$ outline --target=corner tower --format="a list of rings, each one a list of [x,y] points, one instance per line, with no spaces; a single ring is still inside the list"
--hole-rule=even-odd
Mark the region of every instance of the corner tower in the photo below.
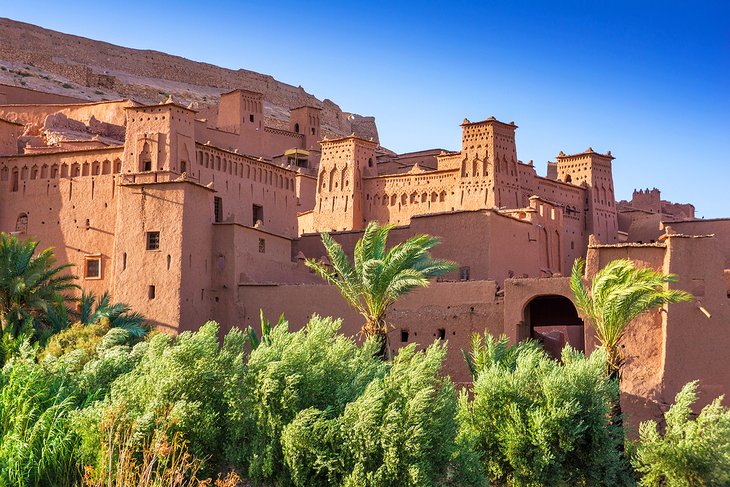
[[[302,106],[290,109],[290,125],[289,130],[296,133],[300,133],[304,135],[305,145],[304,149],[309,150],[319,150],[320,130],[320,118],[321,108],[310,106]]]
[[[313,220],[315,231],[360,230],[366,226],[363,216],[363,177],[376,176],[375,149],[378,143],[352,136],[331,140],[321,140],[322,153],[317,180],[316,205]]]
[[[126,107],[126,133],[122,173],[132,173],[158,171],[166,171],[180,173],[192,170],[195,153],[194,130],[194,111],[178,105],[170,101],[161,105]]]
[[[263,110],[263,94],[242,89],[238,89],[221,95],[218,110],[217,128],[222,131],[239,135],[237,148],[244,153],[258,156],[262,154],[263,146],[264,119]]]
[[[584,205],[586,234],[594,234],[601,243],[614,243],[618,241],[618,229],[612,173],[612,162],[614,158],[609,150],[606,154],[599,154],[589,147],[585,152],[577,154],[567,155],[562,152],[557,156],[556,170],[558,179],[564,182],[582,186],[586,189]]]
[[[472,209],[502,207],[515,208],[525,206],[526,202],[522,201],[520,197],[515,139],[515,131],[517,127],[514,122],[504,123],[491,116],[482,122],[471,122],[465,119],[462,125],[462,158],[460,184],[462,209]]]

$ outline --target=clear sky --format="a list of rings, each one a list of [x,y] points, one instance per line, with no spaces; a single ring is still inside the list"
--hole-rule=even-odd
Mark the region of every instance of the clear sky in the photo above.
[[[382,145],[401,152],[430,148],[459,149],[461,121],[466,117],[475,122],[493,115],[502,120],[517,122],[517,156],[524,161],[533,160],[540,174],[545,175],[545,163],[562,150],[570,154],[590,147],[615,154],[614,173],[617,198],[630,198],[633,188],[659,187],[664,199],[695,204],[698,215],[708,218],[730,216],[730,1],[554,1],[386,2],[372,1],[356,6],[355,2],[275,1],[154,1],[92,2],[39,0],[15,2],[0,0],[0,16],[134,48],[153,49],[234,69],[243,68],[265,73],[317,96],[334,100],[343,110],[376,117]]]

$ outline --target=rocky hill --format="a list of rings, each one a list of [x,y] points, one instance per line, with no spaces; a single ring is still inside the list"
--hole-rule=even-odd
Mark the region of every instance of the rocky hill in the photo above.
[[[324,136],[346,135],[354,132],[361,137],[379,139],[374,118],[343,112],[338,105],[328,99],[320,100],[308,93],[300,86],[296,87],[279,81],[270,76],[243,69],[231,70],[156,51],[131,49],[103,42],[58,32],[0,17],[0,84],[14,85],[44,92],[92,101],[131,98],[143,103],[157,103],[172,95],[175,100],[186,105],[190,104],[207,114],[212,113],[207,108],[215,105],[220,94],[238,88],[264,93],[266,124],[273,127],[288,128],[289,108],[310,104],[322,108],[322,123]]]

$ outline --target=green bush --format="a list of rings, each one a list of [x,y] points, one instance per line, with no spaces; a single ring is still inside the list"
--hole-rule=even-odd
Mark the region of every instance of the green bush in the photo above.
[[[70,426],[72,413],[78,405],[74,389],[61,374],[50,373],[28,357],[14,359],[7,363],[0,374],[0,485],[30,486],[45,485],[73,485],[73,480],[78,478],[80,470],[73,460],[78,441]]]
[[[229,457],[234,464],[247,464],[249,477],[256,480],[264,480],[284,485],[293,483],[282,452],[281,436],[286,426],[292,422],[301,411],[313,408],[334,417],[342,414],[346,405],[360,396],[373,379],[385,376],[387,365],[373,357],[379,346],[369,341],[362,347],[357,346],[353,340],[337,333],[342,322],[315,316],[303,330],[289,333],[286,324],[274,327],[268,335],[267,343],[262,342],[250,355],[243,394],[231,406],[228,419],[240,433],[235,436],[248,439],[240,444],[232,444]]]
[[[675,402],[665,414],[666,428],[664,435],[659,433],[656,421],[643,422],[640,426],[640,440],[633,463],[637,471],[644,476],[640,480],[641,486],[656,486],[683,487],[712,485],[723,486],[730,485],[730,409],[722,406],[723,397],[718,398],[704,408],[694,420],[691,407],[697,400],[697,381],[685,385],[676,397]]]
[[[502,346],[492,346],[495,356],[483,351],[474,351],[473,355],[482,357],[483,369],[479,370],[473,386],[473,402],[462,396],[460,407],[461,434],[464,441],[472,441],[478,449],[490,481],[511,486],[546,485],[617,485],[630,481],[624,477],[627,467],[619,450],[623,440],[622,431],[609,423],[610,406],[618,396],[618,385],[605,377],[605,354],[599,351],[586,358],[580,353],[567,348],[563,350],[562,364],[551,359],[533,344],[519,345],[510,350]]]
[[[433,345],[424,352],[416,352],[414,344],[400,350],[387,374],[373,379],[361,394],[346,406],[340,415],[331,409],[308,408],[298,413],[292,422],[285,427],[282,435],[283,453],[294,484],[300,486],[331,485],[360,486],[399,486],[404,485],[433,486],[447,483],[477,485],[486,484],[484,477],[464,461],[469,459],[469,451],[456,443],[457,429],[456,416],[458,405],[453,383],[439,374],[446,350],[443,346]]]
[[[68,328],[52,336],[44,349],[39,355],[40,360],[55,358],[59,358],[69,353],[80,351],[83,357],[83,361],[82,365],[95,356],[97,346],[101,341],[104,336],[110,329],[108,321],[102,321],[88,325],[85,325],[79,322],[75,323]]]
[[[94,381],[101,382],[112,379],[108,394],[103,400],[93,405],[79,417],[77,427],[84,440],[82,457],[86,463],[97,465],[100,439],[98,426],[107,411],[124,410],[126,415],[123,419],[136,427],[135,436],[148,438],[154,434],[161,418],[165,419],[171,435],[179,432],[188,444],[191,454],[199,458],[209,458],[211,466],[222,464],[225,443],[232,440],[225,425],[228,398],[236,396],[241,388],[245,337],[241,331],[229,332],[222,347],[218,342],[218,325],[210,321],[196,332],[185,332],[175,338],[161,333],[131,349],[116,343],[114,334],[127,333],[121,329],[113,329],[104,337],[112,343],[102,345],[99,357],[85,365],[80,376],[81,384],[89,388]]]

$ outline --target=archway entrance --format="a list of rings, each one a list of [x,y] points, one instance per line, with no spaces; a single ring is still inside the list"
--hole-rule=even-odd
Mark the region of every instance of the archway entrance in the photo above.
[[[528,303],[525,309],[525,323],[529,324],[530,337],[543,343],[545,351],[554,358],[559,358],[563,347],[567,344],[580,351],[585,351],[584,334],[584,324],[578,315],[575,307],[569,299],[563,296],[554,295],[536,297]]]

